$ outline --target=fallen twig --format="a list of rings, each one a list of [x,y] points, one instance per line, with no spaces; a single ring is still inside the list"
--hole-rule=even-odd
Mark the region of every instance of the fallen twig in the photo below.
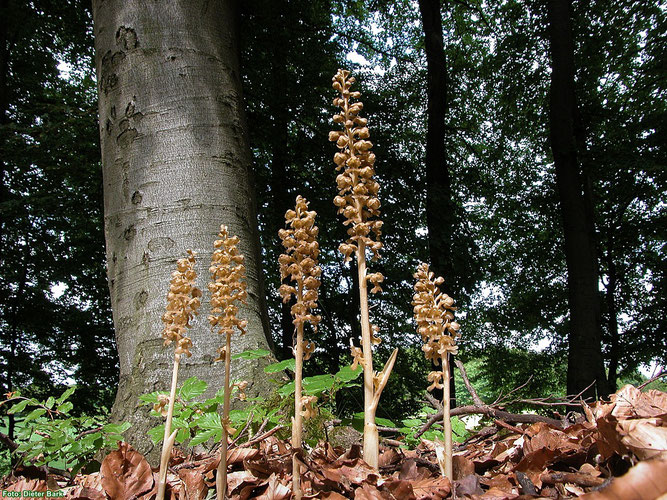
[[[269,437],[278,431],[285,428],[285,425],[280,425],[271,429],[265,433],[250,440],[238,446],[238,448],[243,448],[251,446]]]
[[[662,370],[649,379],[638,386],[637,385],[637,389],[641,390],[649,384],[659,379],[659,378],[667,376],[667,372]]]
[[[529,423],[544,422],[560,429],[565,427],[564,423],[560,420],[555,419],[535,414],[515,414],[486,405],[480,406],[471,405],[458,407],[451,410],[451,416],[479,414],[506,422],[517,423]],[[443,415],[441,411],[436,414],[431,415],[427,422],[425,423],[415,437],[419,437],[436,422],[442,419]]]
[[[546,484],[569,483],[573,483],[585,487],[595,487],[603,485],[607,481],[603,478],[597,477],[587,474],[579,473],[557,472],[550,473],[543,473],[540,477],[541,481]]]

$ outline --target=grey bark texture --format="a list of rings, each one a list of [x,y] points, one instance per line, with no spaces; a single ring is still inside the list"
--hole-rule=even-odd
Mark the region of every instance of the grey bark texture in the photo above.
[[[225,340],[211,332],[207,322],[209,267],[214,242],[221,223],[241,238],[240,249],[245,254],[249,297],[247,307],[242,307],[240,316],[249,320],[248,335],[233,337],[232,352],[268,347],[268,325],[262,279],[254,191],[251,176],[251,157],[245,124],[236,39],[236,20],[233,1],[175,0],[168,2],[137,0],[112,1],[93,0],[93,9],[100,126],[104,181],[105,226],[109,283],[120,363],[119,387],[112,413],[113,420],[133,423],[125,438],[153,460],[157,454],[145,431],[161,422],[149,417],[149,407],[139,407],[138,395],[169,388],[174,346],[164,347],[160,336],[170,273],[189,247],[197,252],[198,285],[204,293],[200,315],[191,331],[193,357],[182,360],[179,381],[195,375],[208,382],[210,395],[223,385],[224,368],[213,363],[217,348]],[[261,367],[266,361],[233,362],[232,378],[249,380],[251,393],[266,392],[270,385]]]

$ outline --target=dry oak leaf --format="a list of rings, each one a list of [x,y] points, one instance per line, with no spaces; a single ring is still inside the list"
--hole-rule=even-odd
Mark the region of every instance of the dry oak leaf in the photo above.
[[[638,457],[643,460],[654,458],[667,458],[667,418],[658,418],[631,419],[619,421],[616,428],[617,432],[622,436],[620,441]]]
[[[663,459],[655,459],[642,462],[631,468],[625,475],[618,478],[614,478],[609,486],[599,491],[586,494],[586,495],[579,497],[586,500],[653,500],[663,498],[667,493],[667,460]]]
[[[490,489],[480,496],[478,495],[473,495],[472,498],[474,500],[510,500],[516,499],[520,495],[514,493],[503,490],[495,487]]]
[[[256,458],[260,453],[259,449],[251,448],[240,448],[236,447],[229,451],[227,455],[227,465],[230,466],[237,463],[241,463],[246,460],[252,460]]]
[[[272,474],[269,478],[267,487],[265,491],[260,495],[256,497],[259,500],[288,500],[291,496],[291,489],[280,482],[276,474]]]
[[[393,500],[396,498],[394,496],[388,493],[379,490],[374,486],[366,482],[363,486],[356,489],[353,498],[356,500]]]
[[[135,450],[128,444],[124,442],[120,442],[117,449],[107,455],[102,463],[100,471],[102,477],[101,482],[104,489],[112,500],[129,500],[137,498],[151,490],[154,484],[154,477],[150,466],[142,454]]]
[[[241,490],[249,486],[255,487],[262,483],[260,479],[254,476],[251,472],[244,470],[240,471],[234,472],[227,474],[227,483],[228,493],[233,495],[237,490]]]
[[[45,480],[39,479],[29,479],[21,477],[18,481],[10,485],[6,488],[4,488],[5,491],[18,492],[29,491],[27,490],[42,492],[47,492],[47,484]]]
[[[184,492],[183,498],[186,500],[202,500],[206,498],[208,492],[208,488],[205,483],[203,474],[197,470],[189,469],[181,469],[177,472],[181,479]]]
[[[410,481],[406,480],[396,480],[392,481],[388,481],[383,484],[382,489],[390,493],[392,499],[393,498],[403,500],[416,500],[416,496],[414,492],[413,487]]]
[[[347,500],[347,497],[344,496],[336,492],[332,491],[328,492],[321,492],[317,498],[319,498],[325,500]]]
[[[72,489],[66,494],[65,498],[69,500],[108,500],[108,496],[102,491],[98,489],[84,486],[77,486]]]
[[[451,483],[448,478],[440,477],[434,478],[425,478],[411,481],[413,491],[417,500],[439,500],[447,498],[451,491]]]

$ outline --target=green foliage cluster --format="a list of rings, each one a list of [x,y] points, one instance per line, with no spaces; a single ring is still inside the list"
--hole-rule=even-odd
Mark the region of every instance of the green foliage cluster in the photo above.
[[[5,403],[13,402],[6,413],[15,417],[16,428],[15,433],[17,447],[10,456],[6,451],[0,464],[0,476],[8,475],[12,463],[19,464],[45,465],[68,472],[73,475],[93,461],[96,454],[101,450],[111,449],[117,442],[123,439],[122,435],[131,425],[127,423],[119,424],[107,423],[107,415],[86,416],[88,415],[72,416],[74,405],[70,400],[75,391],[74,387],[68,389],[58,398],[51,396],[42,401],[33,398],[23,397],[18,390]],[[7,419],[3,420],[3,428]]]
[[[219,390],[214,396],[203,401],[195,400],[207,391],[208,383],[192,376],[184,382],[177,393],[171,430],[178,431],[175,441],[189,446],[204,445],[209,442],[218,443],[222,437],[222,424],[219,411],[223,401],[223,390]],[[242,408],[229,411],[231,423],[236,430],[232,437],[237,440],[244,431],[253,436],[262,425],[265,431],[290,421],[294,413],[294,382],[275,380],[276,388],[275,392],[265,397],[241,398],[245,403]],[[305,432],[305,441],[312,445],[324,437],[324,421],[332,418],[335,407],[336,394],[341,390],[360,386],[355,381],[363,371],[359,368],[353,371],[350,367],[346,366],[334,374],[324,374],[303,378],[303,395],[308,396],[316,396],[323,402],[318,408],[320,416],[311,422],[306,421]],[[294,358],[268,365],[263,369],[267,374],[278,374],[287,370],[294,371]],[[232,359],[256,359],[270,355],[269,351],[258,349],[232,355]],[[157,391],[139,397],[144,404],[157,405],[160,397],[169,396],[167,391]],[[164,422],[150,429],[149,435],[155,444],[161,442],[164,435]],[[163,418],[160,412],[153,410],[150,416]],[[232,395],[238,394],[238,387],[234,387]]]

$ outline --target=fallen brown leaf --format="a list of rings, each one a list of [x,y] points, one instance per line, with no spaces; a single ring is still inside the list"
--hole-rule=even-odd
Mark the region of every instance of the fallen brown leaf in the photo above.
[[[47,490],[47,485],[46,481],[39,479],[28,479],[21,477],[18,481],[3,489],[6,491],[15,492],[31,491],[46,492]]]
[[[441,500],[448,497],[452,489],[451,483],[448,478],[440,477],[434,478],[427,478],[410,481],[417,500]]]
[[[276,474],[272,474],[268,480],[268,484],[266,490],[262,494],[257,497],[258,500],[286,500],[290,498],[291,494],[291,489],[280,482]]]
[[[100,472],[102,477],[101,482],[104,489],[112,500],[127,500],[138,497],[152,489],[154,483],[153,474],[150,466],[142,454],[133,449],[130,445],[124,442],[119,442],[117,450],[109,453],[102,463]]]
[[[204,480],[204,477],[201,472],[191,469],[180,469],[178,474],[183,483],[185,494],[184,500],[202,500],[206,497],[208,490]]]
[[[65,498],[69,500],[107,500],[108,496],[103,491],[93,488],[82,486],[77,486],[68,492]]]
[[[661,459],[655,459],[639,463],[633,467],[624,475],[619,478],[614,479],[609,486],[600,491],[589,493],[579,498],[587,500],[655,500],[667,493],[667,460]]]

